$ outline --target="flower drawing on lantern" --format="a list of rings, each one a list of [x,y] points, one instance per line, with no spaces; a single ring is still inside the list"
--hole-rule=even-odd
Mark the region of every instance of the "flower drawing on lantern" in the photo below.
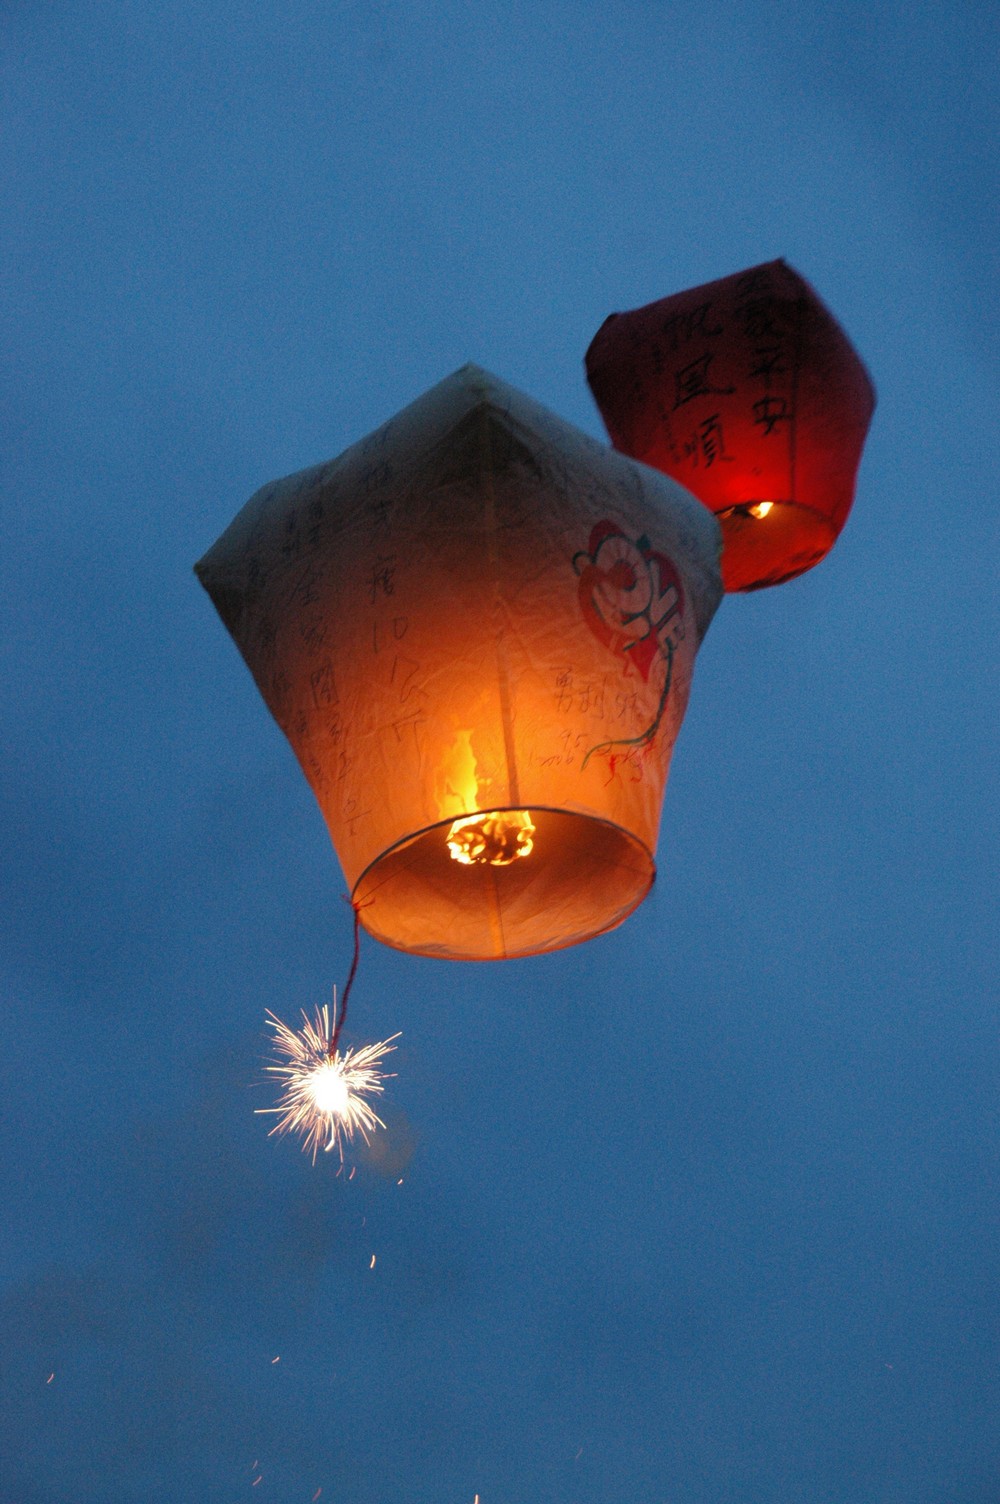
[[[646,684],[662,679],[654,716],[648,726],[635,737],[603,742],[588,751],[583,766],[595,752],[610,753],[616,748],[638,748],[647,746],[656,738],[670,694],[674,651],[684,636],[683,616],[684,602],[683,587],[676,568],[666,556],[654,550],[645,534],[633,541],[613,522],[605,519],[593,527],[587,548],[574,556],[573,565],[578,578],[578,596],[583,617],[598,640],[621,660],[625,675],[633,668]]]

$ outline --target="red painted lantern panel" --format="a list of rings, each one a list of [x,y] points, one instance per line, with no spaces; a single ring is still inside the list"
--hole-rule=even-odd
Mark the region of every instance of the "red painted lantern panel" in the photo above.
[[[722,582],[728,591],[753,589],[787,580],[815,565],[835,543],[852,505],[858,463],[876,400],[871,380],[843,330],[803,278],[780,259],[606,319],[585,356],[588,381],[616,449],[679,480],[718,516],[723,534]]]

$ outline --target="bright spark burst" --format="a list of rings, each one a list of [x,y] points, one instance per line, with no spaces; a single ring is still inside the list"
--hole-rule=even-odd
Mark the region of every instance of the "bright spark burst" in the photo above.
[[[275,1107],[255,1111],[280,1116],[271,1134],[298,1133],[303,1137],[303,1152],[311,1152],[314,1164],[320,1148],[327,1152],[337,1148],[343,1164],[345,1140],[351,1143],[357,1131],[366,1144],[376,1128],[386,1127],[365,1098],[383,1092],[387,1074],[378,1069],[378,1062],[395,1048],[393,1041],[400,1036],[341,1053],[339,1048],[330,1054],[331,1026],[328,1006],[317,1008],[312,1021],[303,1010],[303,1027],[296,1031],[268,1011],[268,1023],[274,1030],[275,1057],[265,1070],[281,1079],[282,1093]]]

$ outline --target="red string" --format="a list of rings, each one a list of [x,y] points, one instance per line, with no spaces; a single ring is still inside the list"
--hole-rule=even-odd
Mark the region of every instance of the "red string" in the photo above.
[[[328,1056],[332,1060],[336,1054],[338,1043],[346,1016],[349,993],[357,972],[360,958],[360,944],[361,932],[360,915],[361,909],[367,906],[374,900],[370,899],[363,903],[354,902],[346,894],[343,899],[351,905],[353,912],[353,957],[347,980],[343,990],[340,1004],[339,1013],[335,1013],[335,1021],[328,1048]]]

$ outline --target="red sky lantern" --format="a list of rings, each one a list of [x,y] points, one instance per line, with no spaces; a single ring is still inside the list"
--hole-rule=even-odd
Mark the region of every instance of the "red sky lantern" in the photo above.
[[[617,454],[483,371],[466,366],[335,460],[265,487],[248,504],[196,568],[298,759],[325,816],[359,920],[375,937],[404,950],[460,960],[535,954],[581,941],[619,924],[650,890],[664,784],[687,699],[696,650],[720,599],[718,527],[702,506],[674,483]]]
[[[842,529],[854,497],[856,473],[875,402],[873,384],[846,335],[806,281],[780,259],[606,319],[585,356],[588,381],[616,449],[677,479],[717,515],[723,532],[722,577],[727,591],[749,590],[786,581],[812,567],[829,551]]]

